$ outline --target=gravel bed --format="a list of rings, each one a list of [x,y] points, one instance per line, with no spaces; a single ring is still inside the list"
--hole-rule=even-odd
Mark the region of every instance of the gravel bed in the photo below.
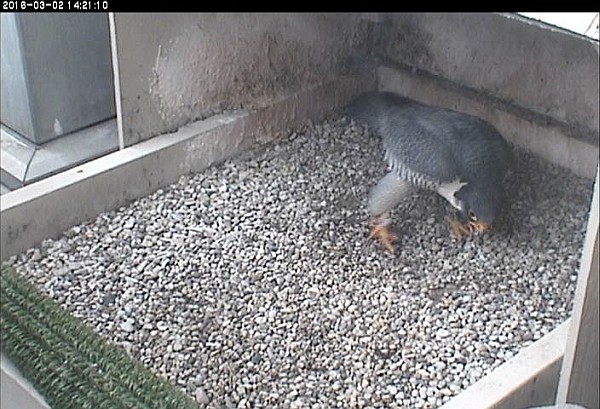
[[[435,194],[421,191],[393,211],[394,227],[401,237],[395,256],[387,254],[377,243],[368,243],[367,192],[386,171],[379,140],[343,117],[336,117],[266,146],[259,147],[206,171],[181,178],[177,184],[68,230],[61,236],[8,261],[67,309],[157,373],[163,375],[210,408],[364,408],[436,408],[564,321],[570,312],[593,183],[515,149],[514,166],[507,179],[511,208],[492,231],[461,243],[454,242],[444,218],[449,206]]]

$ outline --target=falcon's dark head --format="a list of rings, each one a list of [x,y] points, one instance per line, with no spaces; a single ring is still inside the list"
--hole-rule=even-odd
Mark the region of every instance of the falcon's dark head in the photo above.
[[[463,219],[469,223],[476,231],[483,231],[489,229],[491,225],[498,216],[503,206],[504,197],[501,185],[492,184],[483,186],[480,185],[468,184],[455,194],[456,198],[461,202],[461,207],[459,211]]]

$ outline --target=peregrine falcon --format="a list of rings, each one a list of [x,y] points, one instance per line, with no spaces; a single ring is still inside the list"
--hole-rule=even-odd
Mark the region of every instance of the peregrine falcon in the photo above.
[[[369,92],[359,96],[348,105],[347,111],[354,120],[365,124],[382,138],[385,157],[390,169],[389,173],[382,178],[369,194],[368,207],[373,226],[369,237],[379,239],[388,251],[393,252],[393,243],[398,238],[389,231],[389,212],[416,188],[432,190],[444,197],[458,212],[459,220],[448,220],[453,233],[459,238],[488,229],[501,210],[504,198],[502,182],[508,169],[511,158],[510,148],[498,131],[489,123],[474,116],[446,109],[426,105],[390,92]]]

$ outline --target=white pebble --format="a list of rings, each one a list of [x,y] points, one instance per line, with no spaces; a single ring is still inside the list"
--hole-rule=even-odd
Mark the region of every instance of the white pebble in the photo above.
[[[210,403],[210,400],[206,393],[202,387],[198,387],[195,391],[195,400],[200,404],[206,405],[206,404]]]
[[[451,333],[447,330],[443,328],[441,328],[436,331],[436,336],[439,338],[445,338],[451,335]]]

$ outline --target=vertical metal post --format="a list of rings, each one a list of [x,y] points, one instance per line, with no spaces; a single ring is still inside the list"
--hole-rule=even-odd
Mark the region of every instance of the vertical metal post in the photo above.
[[[117,128],[119,145],[119,149],[125,149],[125,143],[123,129],[122,107],[121,100],[120,74],[119,67],[118,50],[117,35],[114,17],[114,13],[108,13],[109,23],[109,30],[111,54],[114,83],[114,93],[116,113]]]

